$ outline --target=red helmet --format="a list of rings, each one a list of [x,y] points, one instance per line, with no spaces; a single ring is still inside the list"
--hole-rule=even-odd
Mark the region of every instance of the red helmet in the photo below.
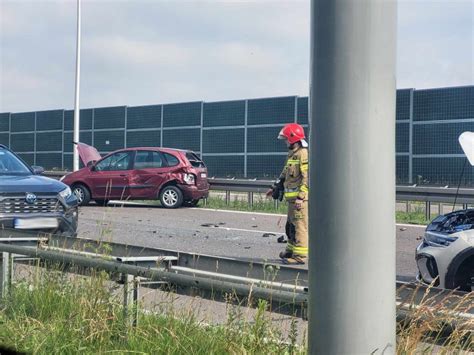
[[[289,144],[293,144],[297,142],[301,141],[305,139],[305,135],[303,127],[298,124],[294,123],[290,123],[285,125],[280,132],[278,136],[278,139],[285,139],[287,140]]]

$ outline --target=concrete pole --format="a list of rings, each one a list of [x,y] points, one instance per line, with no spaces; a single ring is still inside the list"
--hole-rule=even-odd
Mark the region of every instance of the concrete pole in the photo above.
[[[75,99],[74,114],[73,137],[73,142],[79,142],[80,120],[80,107],[79,103],[80,93],[80,58],[81,36],[81,0],[77,0],[77,29],[76,52],[76,62],[75,85]],[[73,171],[79,170],[79,157],[76,144],[73,144]]]
[[[395,263],[395,100],[396,90],[395,73],[396,51],[396,1],[384,0],[312,0],[311,18],[310,157],[311,190],[310,195],[310,251],[309,270],[310,292],[309,319],[309,354],[395,354],[395,294],[396,290]]]

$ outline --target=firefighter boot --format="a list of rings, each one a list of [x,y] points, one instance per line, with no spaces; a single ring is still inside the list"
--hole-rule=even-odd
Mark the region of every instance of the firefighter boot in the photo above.
[[[286,259],[292,257],[292,252],[288,250],[287,250],[280,252],[279,257],[282,259]]]
[[[302,257],[297,255],[293,255],[290,257],[286,258],[282,258],[282,263],[289,265],[302,265],[306,264],[307,258],[308,257]]]

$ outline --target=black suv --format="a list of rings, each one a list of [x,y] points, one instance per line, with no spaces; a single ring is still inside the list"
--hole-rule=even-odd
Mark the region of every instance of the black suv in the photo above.
[[[4,145],[0,145],[0,229],[5,230],[13,229],[18,230],[28,230],[49,232],[66,236],[76,236],[78,217],[78,201],[68,186],[56,180],[39,175],[44,171],[41,167],[31,167]]]

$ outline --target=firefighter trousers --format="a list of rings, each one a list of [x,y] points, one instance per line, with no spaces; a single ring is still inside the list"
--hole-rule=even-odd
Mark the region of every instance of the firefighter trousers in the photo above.
[[[287,230],[288,242],[286,249],[287,252],[295,256],[306,257],[308,256],[308,201],[306,200],[302,202],[302,206],[300,210],[295,209],[295,200],[290,200],[288,203]]]

